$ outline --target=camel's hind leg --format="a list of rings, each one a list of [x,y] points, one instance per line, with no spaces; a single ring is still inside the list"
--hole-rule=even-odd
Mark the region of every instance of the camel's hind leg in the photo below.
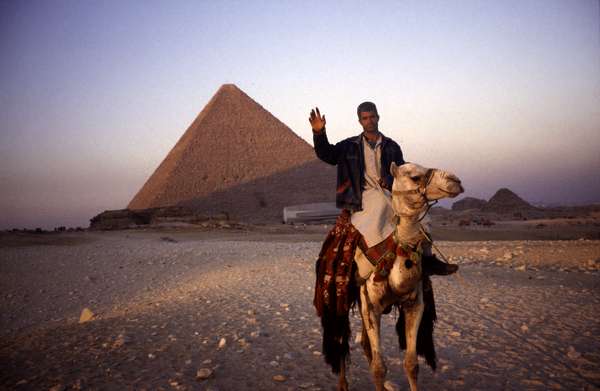
[[[337,389],[337,391],[349,391],[348,384],[346,377],[346,361],[343,357],[341,360],[340,367],[340,371]]]
[[[423,296],[422,287],[419,290],[417,301],[412,305],[408,307],[403,307],[405,318],[406,344],[407,346],[404,361],[404,367],[411,391],[417,391],[418,389],[417,383],[418,369],[417,346],[417,340],[418,332],[424,309]]]
[[[385,391],[384,384],[387,371],[381,352],[380,333],[380,326],[381,312],[374,307],[369,297],[367,289],[368,283],[361,285],[360,294],[360,309],[362,320],[363,328],[368,336],[371,355],[370,360],[370,368],[374,378],[375,387],[377,391]],[[363,340],[363,347],[365,347],[365,342]],[[365,352],[369,359],[367,352],[365,348]]]

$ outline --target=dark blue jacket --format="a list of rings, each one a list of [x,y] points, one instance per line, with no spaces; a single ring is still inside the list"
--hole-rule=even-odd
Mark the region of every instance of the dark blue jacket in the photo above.
[[[325,131],[319,134],[313,134],[314,147],[317,157],[323,161],[332,165],[337,165],[337,176],[336,207],[355,211],[362,210],[362,192],[365,187],[364,172],[365,168],[362,135],[348,138],[334,145],[330,144]],[[382,186],[390,190],[394,179],[390,172],[391,163],[394,162],[398,165],[404,164],[403,154],[399,145],[393,140],[382,135],[381,152],[381,170]]]

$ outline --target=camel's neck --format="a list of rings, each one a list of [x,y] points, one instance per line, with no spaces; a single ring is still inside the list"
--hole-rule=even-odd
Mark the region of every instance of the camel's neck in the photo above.
[[[396,227],[396,237],[403,243],[410,243],[418,241],[418,237],[420,236],[420,225],[418,219],[418,215],[414,216],[402,216],[399,223]]]

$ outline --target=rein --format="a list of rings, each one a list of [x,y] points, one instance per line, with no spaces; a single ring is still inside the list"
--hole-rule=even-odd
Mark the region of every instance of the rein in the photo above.
[[[434,169],[429,169],[426,174],[424,182],[422,181],[417,189],[407,190],[396,190],[392,191],[392,195],[400,196],[406,194],[419,194],[427,205],[427,207],[423,214],[417,220],[420,226],[419,229],[425,240],[430,243],[433,248],[441,257],[444,262],[448,264],[449,262],[447,258],[444,254],[435,244],[429,235],[425,230],[421,222],[425,217],[429,211],[438,201],[436,200],[430,201],[426,195],[426,189],[433,177]],[[453,274],[464,288],[468,285],[458,273]],[[395,213],[399,216],[399,214],[393,208],[393,204],[390,200],[389,202]]]
[[[429,169],[426,174],[425,180],[422,180],[417,189],[405,190],[392,190],[392,196],[400,196],[406,194],[419,194],[427,205],[427,207],[422,216],[418,218],[419,228],[420,233],[426,241],[430,243],[432,247],[441,257],[444,262],[448,264],[449,262],[447,258],[444,254],[435,244],[429,235],[425,230],[421,222],[425,217],[433,206],[439,201],[437,200],[430,201],[426,195],[426,188],[430,183],[434,173],[434,169]],[[366,179],[376,187],[384,196],[384,198],[394,212],[396,216],[401,217],[401,214],[397,212],[394,208],[392,200],[389,198],[379,183],[365,173]],[[384,268],[380,267],[385,263],[385,256],[380,256],[378,260],[374,263],[364,252],[366,257],[370,263],[385,274]],[[460,284],[465,288],[469,286],[459,273],[455,273],[454,275]],[[396,245],[396,250],[402,247],[399,242],[396,231],[393,232],[393,240]]]
[[[422,180],[417,189],[405,190],[393,190],[391,195],[395,195],[399,196],[407,194],[419,194],[422,198],[424,204],[427,204],[427,207],[424,213],[419,217],[417,221],[420,222],[423,220],[431,208],[436,204],[437,204],[438,200],[434,200],[432,201],[427,198],[426,193],[427,186],[429,185],[433,177],[434,169],[428,169],[426,174],[424,180]],[[393,203],[389,202],[393,210]],[[398,216],[399,215],[394,209],[394,211]]]
[[[428,204],[427,208],[423,214],[417,221],[420,223],[425,217],[431,208],[432,207],[439,202],[437,201],[439,200],[435,200],[432,202],[428,202]]]
[[[420,231],[421,233],[424,237],[432,246],[441,257],[444,262],[448,264],[449,262],[447,258],[441,250],[436,246],[431,238],[425,230],[422,225],[421,223],[420,225]],[[463,287],[467,288],[468,286],[469,285],[459,273],[455,273],[454,275],[457,280]]]

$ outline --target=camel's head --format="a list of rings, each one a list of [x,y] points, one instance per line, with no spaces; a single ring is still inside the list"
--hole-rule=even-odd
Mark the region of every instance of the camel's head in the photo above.
[[[448,172],[437,169],[428,169],[413,163],[408,163],[398,166],[392,162],[390,169],[394,178],[393,187],[393,201],[394,209],[397,213],[402,214],[410,215],[421,212],[426,206],[429,201],[437,200],[448,197],[452,198],[465,191],[464,190],[458,177]]]

